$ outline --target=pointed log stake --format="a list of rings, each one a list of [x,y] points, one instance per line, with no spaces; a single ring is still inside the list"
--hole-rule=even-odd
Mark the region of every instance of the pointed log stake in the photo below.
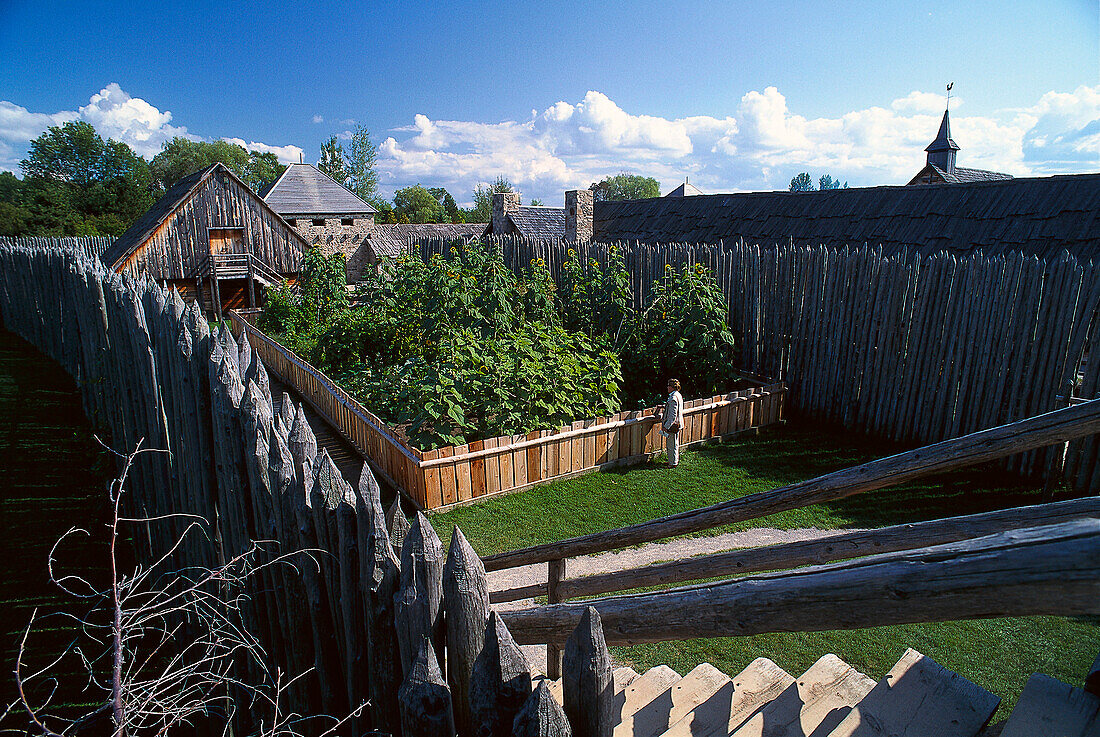
[[[457,526],[452,535],[449,552],[443,571],[444,608],[447,633],[448,679],[454,699],[455,722],[460,736],[473,735],[469,697],[470,680],[476,660],[482,651],[490,611],[486,576],[482,562]]]
[[[441,542],[425,516],[418,512],[402,550],[401,563],[401,588],[396,598],[396,623],[400,650],[405,672],[409,672],[419,643],[425,636],[431,640],[436,650],[437,661],[443,651],[442,602],[442,570],[444,559]]]
[[[531,675],[526,659],[497,614],[492,612],[484,633],[484,647],[474,663],[470,684],[469,703],[474,734],[480,737],[508,737],[511,733],[511,727],[516,716],[531,693]]]
[[[554,698],[548,686],[548,681],[543,679],[528,698],[513,722],[511,734],[515,737],[572,737],[572,732],[564,710]]]
[[[281,399],[279,413],[279,417],[285,430],[288,435],[293,425],[295,417],[295,411],[293,402],[290,396],[287,392],[283,392]]]
[[[297,464],[302,465],[308,461],[312,463],[317,454],[318,447],[316,438],[307,420],[303,406],[299,404],[296,409],[295,416],[291,425],[288,446]],[[305,488],[310,488],[311,484]]]
[[[426,638],[421,641],[417,655],[410,671],[399,690],[399,703],[401,715],[401,726],[403,737],[452,737],[455,733],[451,694],[443,679],[439,664],[430,642]]]
[[[395,624],[395,598],[399,591],[400,573],[398,561],[391,547],[377,492],[377,483],[372,484],[368,481],[360,480],[360,495],[368,509],[373,509],[372,513],[359,522],[369,524],[364,548],[365,558],[363,565],[366,582],[363,588],[368,628],[367,647],[371,673],[369,684],[373,723],[380,731],[398,734],[400,726],[400,715],[398,705],[398,690],[402,680],[402,665]]]
[[[253,355],[251,347],[247,337],[247,330],[242,330],[238,340],[238,355],[240,372],[243,379],[247,379],[250,375],[252,369]]]
[[[389,531],[390,541],[396,555],[401,558],[404,542],[408,534],[410,528],[410,524],[402,511],[400,504],[400,499],[398,496],[386,514],[387,524]]]
[[[564,707],[576,737],[612,737],[614,726],[613,720],[614,692],[611,659],[606,645],[600,616],[594,608],[587,606],[578,625],[566,642],[564,654],[563,677]]]

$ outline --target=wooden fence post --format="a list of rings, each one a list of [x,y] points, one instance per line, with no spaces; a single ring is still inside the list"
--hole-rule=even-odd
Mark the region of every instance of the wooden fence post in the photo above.
[[[528,698],[513,722],[512,731],[513,737],[572,737],[572,732],[564,710],[554,698],[544,678]]]
[[[432,645],[425,637],[420,643],[419,650],[399,691],[399,703],[401,715],[401,728],[403,737],[450,737],[455,734],[451,693],[444,679]]]
[[[614,688],[611,659],[606,645],[600,616],[594,608],[587,606],[578,625],[565,644],[563,679],[564,707],[576,737],[612,737],[614,726]]]
[[[403,546],[401,560],[401,587],[396,599],[396,622],[400,651],[406,674],[412,667],[418,645],[423,638],[428,638],[435,648],[437,663],[443,653],[444,630],[442,624],[442,570],[444,559],[441,542],[425,516],[418,512]]]
[[[410,524],[401,507],[399,495],[395,500],[386,514],[386,525],[389,531],[390,542],[399,561],[401,558],[403,546],[410,529]]]
[[[547,599],[548,603],[559,603],[561,599],[559,588],[565,577],[565,559],[548,560],[548,578]],[[555,681],[562,677],[562,649],[557,643],[547,644],[547,676]]]
[[[453,697],[456,726],[461,737],[475,734],[471,720],[470,685],[475,662],[483,650],[490,610],[486,575],[480,559],[468,542],[460,529],[456,526],[453,532],[448,556],[443,571],[443,586],[445,621],[447,632],[447,665],[448,679]]]
[[[469,703],[474,733],[480,737],[509,737],[514,719],[531,693],[531,675],[526,659],[496,612],[492,612],[487,623],[484,633],[484,646],[473,665],[469,695]]]

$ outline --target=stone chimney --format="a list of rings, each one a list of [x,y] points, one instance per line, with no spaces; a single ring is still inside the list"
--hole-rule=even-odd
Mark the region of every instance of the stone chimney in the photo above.
[[[592,240],[594,233],[594,193],[588,189],[568,191],[565,194],[565,207],[566,217],[564,238],[566,242],[587,242]]]
[[[513,192],[493,193],[491,221],[492,231],[495,235],[507,235],[511,233],[512,229],[506,217],[509,213],[517,212],[520,201],[520,194]]]

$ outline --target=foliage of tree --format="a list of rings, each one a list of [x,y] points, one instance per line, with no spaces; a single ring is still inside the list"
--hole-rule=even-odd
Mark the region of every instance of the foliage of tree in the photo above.
[[[418,184],[414,186],[396,190],[394,197],[394,211],[399,220],[403,214],[412,223],[441,223],[444,215],[444,207],[436,196],[429,190]]]
[[[56,236],[119,235],[153,204],[151,175],[148,163],[123,143],[109,139],[104,141],[89,123],[79,121],[51,127],[31,143],[27,158],[20,163],[25,177],[21,181],[9,174],[0,183],[0,235],[51,235]]]
[[[497,179],[491,184],[487,186],[478,184],[473,193],[474,201],[474,207],[464,213],[465,222],[472,223],[488,223],[491,218],[493,193],[510,193],[515,191],[513,185],[502,175],[498,175]]]
[[[376,171],[377,149],[371,138],[368,130],[363,125],[358,125],[352,135],[350,155],[347,160],[348,180],[347,184],[349,189],[365,201],[372,203],[378,196],[378,175]]]
[[[317,166],[319,170],[343,186],[348,186],[351,173],[342,145],[334,134],[333,136],[321,145],[320,156]]]
[[[808,172],[802,172],[791,179],[789,186],[789,191],[797,192],[816,191],[811,176]],[[848,182],[841,183],[839,179],[835,180],[828,174],[824,174],[819,178],[817,190],[827,190],[844,188],[848,188]]]
[[[442,218],[441,222],[458,223],[463,222],[462,215],[452,195],[444,188],[430,188],[428,190],[439,203],[442,210]]]
[[[655,178],[623,172],[614,176],[606,177],[599,182],[591,184],[589,188],[594,194],[594,199],[598,201],[609,201],[639,199],[655,198],[660,196],[660,184]]]
[[[250,151],[239,145],[226,141],[195,141],[181,137],[176,137],[164,144],[161,151],[150,161],[150,168],[160,194],[178,181],[194,172],[205,168],[215,163],[222,163],[255,190],[277,179],[287,167],[280,163],[274,153]]]

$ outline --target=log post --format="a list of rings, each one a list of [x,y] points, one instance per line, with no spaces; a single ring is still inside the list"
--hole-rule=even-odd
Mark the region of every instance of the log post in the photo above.
[[[443,573],[444,615],[447,633],[447,663],[448,679],[453,697],[456,726],[461,737],[475,734],[471,721],[471,709],[469,700],[470,684],[475,662],[483,650],[490,609],[486,575],[481,561],[459,528],[455,527]]]
[[[611,659],[605,642],[602,624],[598,613],[593,607],[587,607],[582,615],[579,623],[567,641],[564,649],[563,686],[565,711],[577,737],[612,737],[614,726],[614,688]]]
[[[395,599],[398,595],[401,577],[398,560],[391,547],[380,502],[378,485],[365,464],[359,487],[359,496],[365,516],[360,518],[360,532],[366,527],[366,539],[360,551],[364,558],[362,565],[365,582],[363,592],[368,631],[367,644],[370,673],[369,685],[374,727],[382,731],[397,735],[401,723],[398,695],[403,673],[395,622]]]
[[[514,719],[531,693],[531,676],[527,660],[496,612],[492,612],[484,632],[484,646],[473,665],[469,695],[469,705],[474,734],[480,737],[509,737]]]
[[[411,525],[401,509],[400,501],[400,497],[397,497],[386,514],[386,520],[389,531],[390,541],[396,555],[401,558],[403,546]]]
[[[442,572],[444,557],[441,542],[425,516],[418,512],[403,546],[401,560],[401,587],[396,598],[396,620],[398,639],[402,661],[406,674],[412,667],[418,645],[424,637],[430,639],[436,651],[436,662],[443,651],[444,630],[442,624]]]
[[[399,692],[402,737],[452,737],[455,733],[451,693],[443,678],[433,647],[428,639],[424,638],[421,642],[416,656]]]
[[[565,577],[565,559],[557,559],[548,562],[548,577],[547,598],[548,604],[558,603],[562,602],[560,586]],[[562,649],[557,643],[548,643],[547,648],[547,676],[555,681],[562,677]]]
[[[512,737],[572,737],[572,732],[564,710],[554,698],[547,684],[547,680],[543,679],[528,698],[512,723]]]

